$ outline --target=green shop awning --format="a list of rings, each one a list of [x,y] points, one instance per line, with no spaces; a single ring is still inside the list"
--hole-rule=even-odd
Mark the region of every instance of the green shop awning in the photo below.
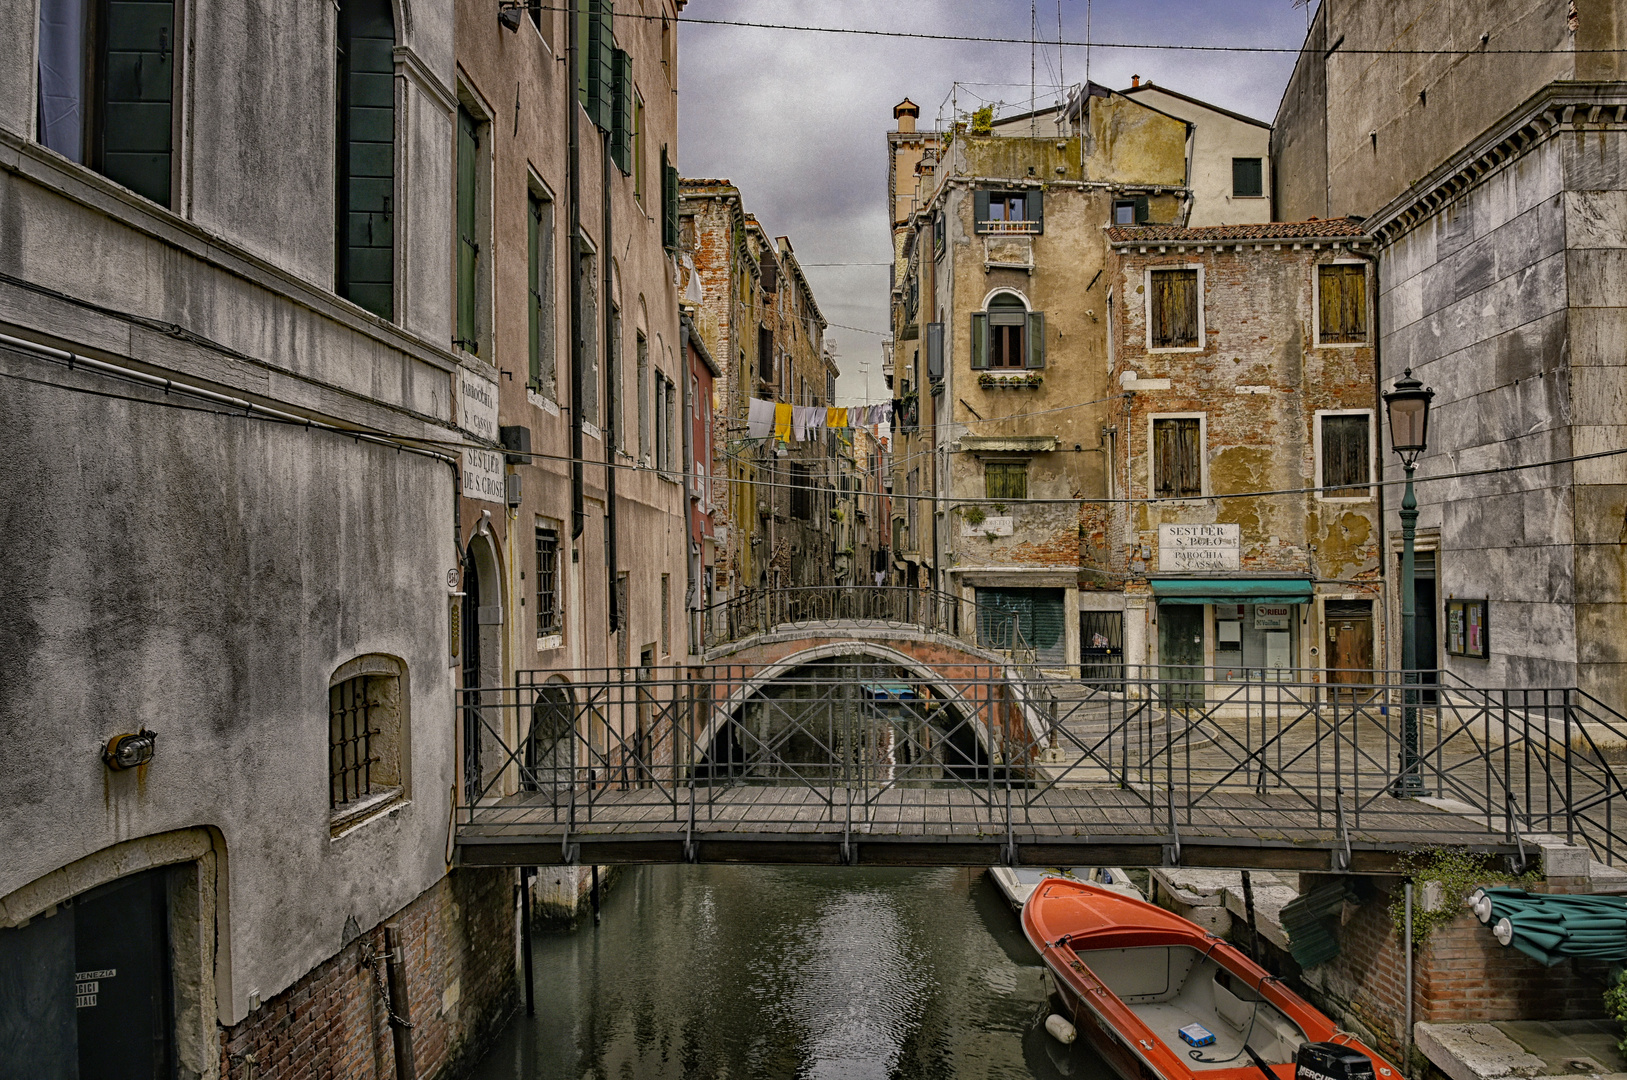
[[[1305,604],[1310,602],[1314,594],[1312,583],[1304,579],[1183,579],[1152,579],[1151,584],[1154,597],[1160,603],[1201,605],[1208,604]]]

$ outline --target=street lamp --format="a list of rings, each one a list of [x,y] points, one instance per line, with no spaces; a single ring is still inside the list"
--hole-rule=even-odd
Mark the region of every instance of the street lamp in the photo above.
[[[1399,514],[1402,526],[1401,603],[1403,690],[1403,732],[1400,771],[1391,792],[1400,797],[1415,797],[1425,794],[1420,767],[1420,736],[1418,723],[1419,681],[1416,626],[1415,536],[1418,511],[1412,482],[1416,460],[1426,449],[1430,403],[1435,393],[1415,379],[1408,367],[1389,393],[1383,395],[1390,422],[1392,449],[1401,459],[1407,481]]]

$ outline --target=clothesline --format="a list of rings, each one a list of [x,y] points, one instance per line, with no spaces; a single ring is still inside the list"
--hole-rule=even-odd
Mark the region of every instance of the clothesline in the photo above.
[[[817,432],[829,429],[871,428],[892,422],[894,403],[890,402],[863,406],[845,407],[799,406],[752,398],[748,404],[747,438],[772,438],[784,443],[812,441],[818,438]]]

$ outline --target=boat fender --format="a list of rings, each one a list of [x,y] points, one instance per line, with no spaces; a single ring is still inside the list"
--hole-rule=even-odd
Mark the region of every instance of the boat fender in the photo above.
[[[1054,1013],[1048,1016],[1045,1022],[1045,1030],[1056,1040],[1066,1045],[1074,1043],[1077,1037],[1077,1031],[1074,1025],[1062,1016]]]

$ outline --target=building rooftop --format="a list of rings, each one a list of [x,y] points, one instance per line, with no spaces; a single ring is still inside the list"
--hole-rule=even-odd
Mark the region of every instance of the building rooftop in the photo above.
[[[1366,236],[1361,218],[1334,218],[1303,221],[1213,226],[1191,228],[1168,225],[1117,226],[1106,229],[1110,243],[1191,243],[1195,244],[1288,239],[1354,239]]]

